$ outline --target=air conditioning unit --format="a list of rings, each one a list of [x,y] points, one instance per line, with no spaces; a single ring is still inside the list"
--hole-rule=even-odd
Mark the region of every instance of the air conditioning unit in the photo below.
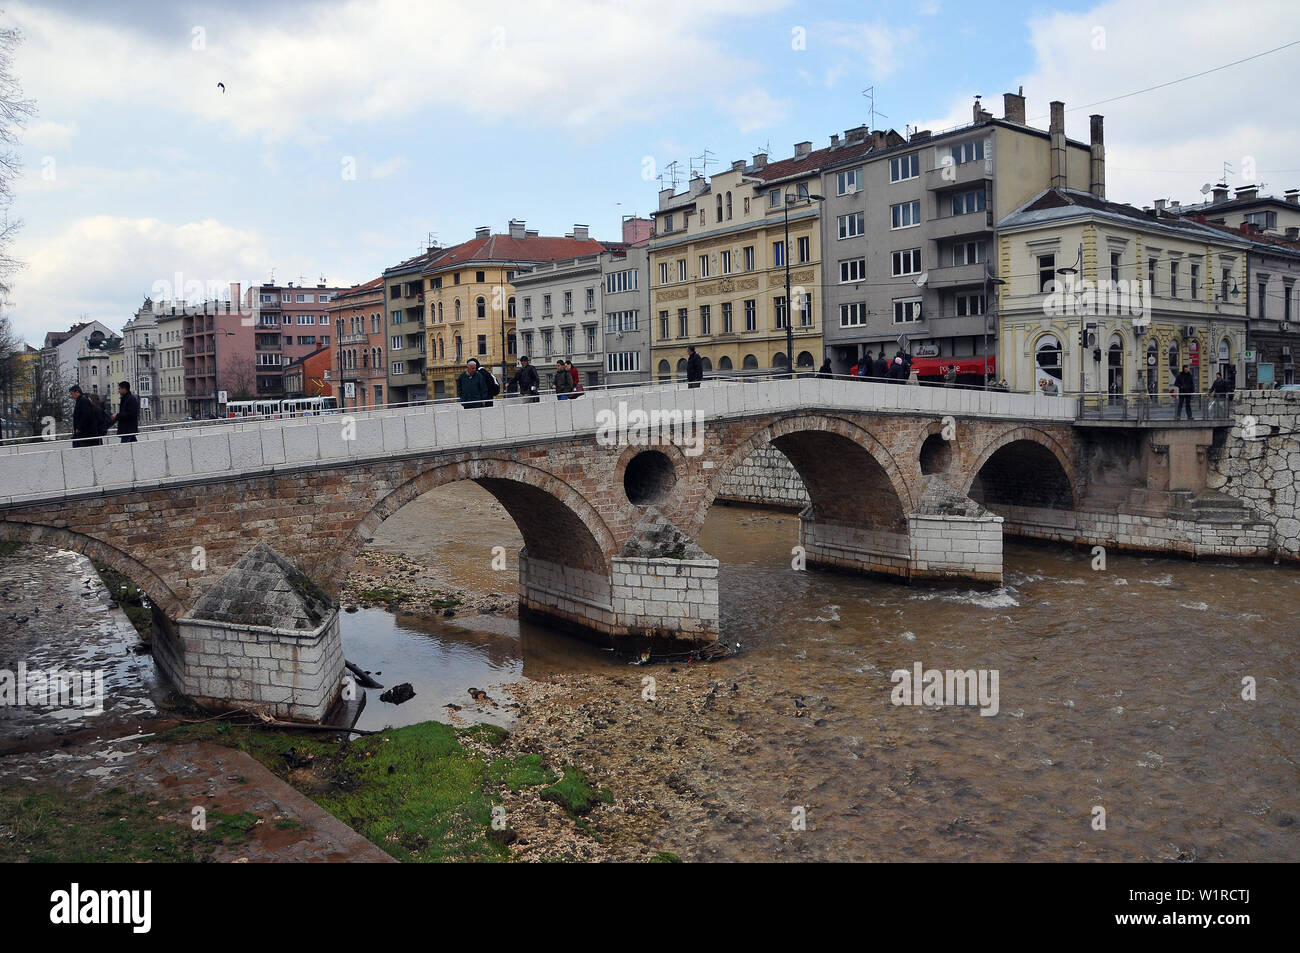
[[[1283,332],[1289,332],[1291,329],[1291,323],[1284,321],[1280,323],[1280,330]]]
[[[1196,335],[1196,326],[1185,326],[1183,336],[1188,339],[1194,338]]]

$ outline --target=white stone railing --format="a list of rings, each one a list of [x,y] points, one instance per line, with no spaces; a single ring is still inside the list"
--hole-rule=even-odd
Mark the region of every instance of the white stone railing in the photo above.
[[[578,399],[560,401],[546,397],[536,404],[513,398],[474,410],[447,404],[276,420],[230,420],[194,429],[158,430],[142,433],[135,443],[121,443],[111,434],[103,446],[74,448],[65,440],[14,446],[0,456],[0,507],[60,498],[75,493],[158,487],[206,478],[240,477],[289,468],[369,460],[411,453],[505,447],[536,441],[595,435],[597,412],[626,404],[629,409],[694,411],[702,421],[773,413],[807,411],[870,411],[899,414],[944,415],[1073,422],[1076,402],[1037,395],[926,387],[894,383],[803,378],[797,379],[707,380],[697,389],[682,383],[631,388],[588,391]],[[345,434],[348,423],[354,425],[350,440]]]

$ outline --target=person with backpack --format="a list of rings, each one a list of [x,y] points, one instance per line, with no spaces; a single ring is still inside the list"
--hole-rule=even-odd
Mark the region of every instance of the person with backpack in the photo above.
[[[553,387],[559,400],[570,399],[574,386],[573,378],[566,367],[563,359],[557,361],[556,369],[553,379]]]
[[[119,385],[120,403],[118,413],[112,416],[112,422],[116,424],[119,437],[122,443],[136,442],[137,438],[140,404],[139,398],[131,392],[129,382],[123,380]]]
[[[890,369],[889,364],[885,358],[885,353],[883,348],[878,352],[878,356],[874,363],[874,375],[877,379],[886,380],[890,378]]]
[[[686,375],[689,388],[698,388],[703,378],[703,363],[694,346],[688,346],[688,357],[686,367]]]
[[[479,365],[476,359],[470,358],[466,363],[466,369],[458,376],[456,384],[457,392],[457,398],[465,408],[481,408],[490,404],[489,388],[486,380],[479,372]]]
[[[487,365],[480,365],[478,372],[483,378],[488,398],[494,398],[499,395],[501,388],[498,380]],[[483,406],[490,406],[491,402],[490,400]]]

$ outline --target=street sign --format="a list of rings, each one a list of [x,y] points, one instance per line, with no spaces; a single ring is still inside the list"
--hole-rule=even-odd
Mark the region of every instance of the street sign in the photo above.
[[[224,390],[218,391],[218,403],[223,405],[228,403],[228,392]]]
[[[1244,359],[1245,363],[1256,363],[1256,354],[1254,350],[1245,350],[1244,355]]]

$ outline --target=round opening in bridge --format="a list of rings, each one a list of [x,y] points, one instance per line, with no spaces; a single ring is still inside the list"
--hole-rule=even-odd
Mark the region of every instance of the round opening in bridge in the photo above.
[[[922,474],[929,474],[946,472],[950,467],[952,459],[952,450],[950,442],[946,440],[939,434],[930,434],[923,443],[920,453],[920,464]]]
[[[676,474],[671,460],[662,452],[655,450],[649,450],[639,453],[628,462],[624,475],[624,487],[629,501],[635,505],[642,506],[660,502],[666,498],[676,484]]]

